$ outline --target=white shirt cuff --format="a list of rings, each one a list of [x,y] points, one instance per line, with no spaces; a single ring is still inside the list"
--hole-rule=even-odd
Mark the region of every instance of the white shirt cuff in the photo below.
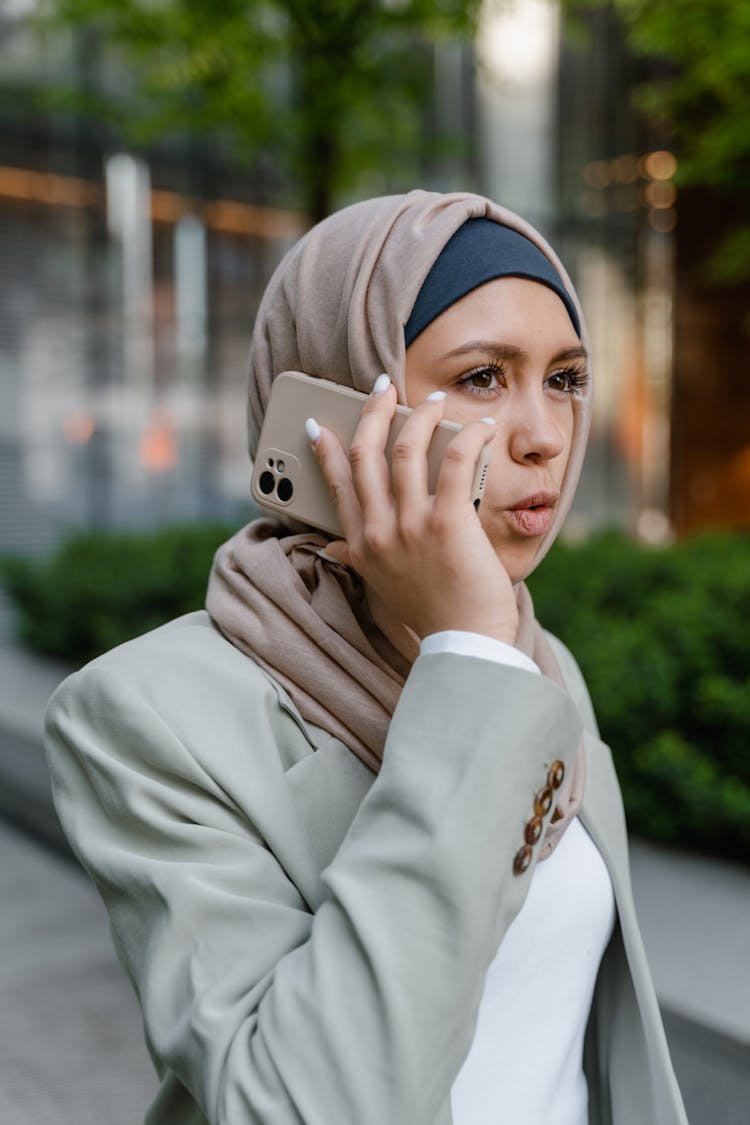
[[[517,667],[541,675],[540,667],[528,656],[510,644],[485,635],[467,631],[447,630],[424,637],[420,644],[420,655],[427,654],[448,653],[471,656]]]

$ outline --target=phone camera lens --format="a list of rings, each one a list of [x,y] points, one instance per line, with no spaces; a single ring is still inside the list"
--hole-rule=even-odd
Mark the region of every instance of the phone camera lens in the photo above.
[[[275,485],[275,476],[269,471],[264,471],[260,476],[258,480],[258,486],[261,492],[265,495],[269,495],[273,492]]]
[[[293,491],[293,485],[291,479],[284,477],[278,481],[277,493],[279,500],[283,502],[287,502],[292,499]]]

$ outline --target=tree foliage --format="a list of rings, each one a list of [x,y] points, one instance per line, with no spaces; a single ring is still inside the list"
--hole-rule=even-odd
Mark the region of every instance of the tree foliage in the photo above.
[[[411,163],[423,147],[423,107],[432,84],[432,60],[428,44],[437,39],[471,34],[476,24],[480,0],[222,0],[221,4],[207,0],[48,0],[46,23],[74,29],[95,29],[108,57],[119,64],[119,82],[104,82],[107,114],[140,141],[178,134],[215,137],[237,156],[271,159],[298,186],[298,199],[314,219],[329,211],[335,191],[350,188],[367,170],[397,166],[399,159]],[[98,90],[98,110],[106,104]]]
[[[639,55],[661,61],[657,74],[636,92],[636,103],[660,128],[671,131],[680,160],[679,183],[709,189],[746,214],[750,194],[750,0],[562,0],[568,12],[576,14],[595,7],[609,6],[618,14],[630,48]],[[736,225],[714,256],[714,273],[725,280],[750,278],[750,220]]]

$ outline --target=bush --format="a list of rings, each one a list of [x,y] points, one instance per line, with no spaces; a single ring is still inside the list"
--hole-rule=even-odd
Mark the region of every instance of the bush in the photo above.
[[[538,618],[573,650],[588,683],[603,737],[613,747],[631,830],[651,839],[750,860],[750,536],[707,535],[664,549],[645,548],[612,531],[577,546],[557,544],[530,581]],[[202,607],[213,552],[235,529],[224,526],[177,527],[147,535],[78,534],[46,561],[4,560],[0,574],[19,612],[21,638],[36,651],[78,663],[182,613]]]
[[[112,647],[166,622],[171,618],[203,607],[208,575],[215,549],[237,529],[220,525],[172,527],[154,533],[130,534],[78,533],[67,539],[50,558],[39,561],[8,557],[0,562],[0,576],[19,614],[19,638],[34,651],[80,665]]]
[[[663,549],[642,547],[611,531],[576,547],[557,544],[530,581],[538,618],[573,650],[589,686],[603,737],[614,750],[631,831],[651,838],[750,861],[750,609],[750,536],[712,533]]]

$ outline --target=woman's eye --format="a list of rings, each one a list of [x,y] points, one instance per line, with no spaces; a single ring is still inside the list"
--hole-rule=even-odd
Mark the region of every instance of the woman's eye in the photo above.
[[[560,391],[564,391],[568,390],[570,385],[569,374],[566,372],[556,372],[549,377],[548,382],[552,389]]]
[[[552,373],[547,380],[547,384],[552,390],[572,395],[578,393],[587,382],[588,376],[586,372],[575,369],[565,369]]]
[[[500,387],[501,370],[493,365],[478,368],[469,372],[459,380],[459,385],[463,386],[473,393],[495,393]]]

